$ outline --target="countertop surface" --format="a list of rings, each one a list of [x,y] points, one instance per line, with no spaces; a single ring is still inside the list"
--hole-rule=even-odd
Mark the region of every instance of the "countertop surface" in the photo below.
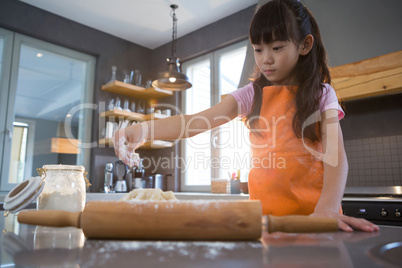
[[[380,231],[375,233],[354,232],[350,233],[341,232],[314,234],[286,234],[282,233],[264,234],[263,238],[255,241],[233,242],[209,241],[205,242],[187,241],[144,241],[122,240],[98,240],[86,239],[81,229],[73,228],[58,228],[42,227],[18,223],[14,214],[7,217],[1,216],[0,223],[3,230],[1,237],[1,267],[176,267],[220,267],[310,267],[366,267],[401,267],[401,247],[393,249],[391,242],[402,242],[402,227],[380,226]],[[386,255],[390,260],[382,260]]]
[[[192,199],[219,199],[242,200],[247,200],[250,196],[247,194],[220,194],[204,192],[175,192],[174,194],[177,199],[189,200]],[[86,193],[86,201],[107,200],[118,200],[122,198],[126,193]],[[0,203],[4,203],[4,199],[8,192],[0,192]]]
[[[380,231],[373,233],[356,232],[350,233],[343,232],[314,234],[286,234],[282,233],[266,234],[260,240],[239,242],[207,241],[146,241],[124,240],[102,240],[86,239],[81,229],[73,228],[54,228],[29,225],[18,223],[15,215],[11,214],[7,217],[0,216],[0,225],[3,231],[1,237],[1,267],[161,267],[220,267],[338,267],[402,267],[402,227],[388,226],[380,226]],[[232,195],[192,193],[174,193],[178,199],[248,199],[248,195]],[[88,194],[87,201],[102,200],[118,200],[125,194]]]

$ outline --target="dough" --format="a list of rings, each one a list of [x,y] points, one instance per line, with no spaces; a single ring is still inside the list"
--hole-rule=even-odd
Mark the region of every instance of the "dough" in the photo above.
[[[160,201],[171,200],[177,200],[177,199],[172,191],[167,191],[163,192],[162,190],[157,188],[158,189],[136,189],[128,193],[121,198],[120,201],[139,200],[151,200],[155,201],[162,200]]]

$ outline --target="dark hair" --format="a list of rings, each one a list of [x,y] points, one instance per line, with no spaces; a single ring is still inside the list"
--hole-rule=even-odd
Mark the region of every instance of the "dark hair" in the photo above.
[[[303,4],[296,0],[272,0],[258,9],[251,23],[249,33],[251,44],[257,44],[264,43],[268,44],[274,40],[291,41],[298,45],[303,42],[308,33],[312,35],[314,39],[313,47],[308,54],[304,56],[300,56],[294,70],[294,74],[297,82],[298,89],[295,93],[295,98],[296,112],[292,123],[294,131],[297,137],[302,137],[302,123],[310,116],[319,109],[319,103],[322,96],[323,87],[323,83],[330,83],[331,79],[327,63],[327,56],[322,41],[318,26],[310,11]],[[245,119],[245,123],[251,128],[253,128],[260,113],[262,102],[262,88],[271,84],[258,69],[255,74],[254,89],[254,96],[253,105],[250,112]],[[321,140],[317,131],[317,125],[311,124],[304,129],[303,136],[313,141]]]

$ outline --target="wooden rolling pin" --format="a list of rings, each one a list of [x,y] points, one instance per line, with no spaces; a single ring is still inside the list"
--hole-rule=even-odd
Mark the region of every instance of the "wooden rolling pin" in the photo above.
[[[289,232],[334,232],[339,228],[335,219],[315,218],[304,216],[293,216],[275,217],[269,216],[263,225],[269,225],[262,228],[261,224],[262,214],[261,203],[257,201],[215,201],[195,200],[193,201],[137,201],[133,202],[111,201],[91,201],[87,203],[83,212],[71,212],[52,210],[27,210],[19,212],[18,219],[19,223],[57,227],[63,227],[72,226],[83,229],[84,234],[87,238],[108,239],[138,239],[161,240],[252,240],[261,238],[262,229],[272,232],[282,231]]]

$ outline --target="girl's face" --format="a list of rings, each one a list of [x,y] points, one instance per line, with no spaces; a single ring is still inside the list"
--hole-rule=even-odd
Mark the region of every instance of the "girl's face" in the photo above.
[[[259,69],[264,76],[269,81],[274,85],[291,85],[297,83],[297,81],[293,81],[292,76],[292,72],[296,65],[301,51],[300,46],[295,45],[292,41],[274,41],[268,44],[264,43],[258,44],[253,44],[254,50],[254,55],[256,63]]]

